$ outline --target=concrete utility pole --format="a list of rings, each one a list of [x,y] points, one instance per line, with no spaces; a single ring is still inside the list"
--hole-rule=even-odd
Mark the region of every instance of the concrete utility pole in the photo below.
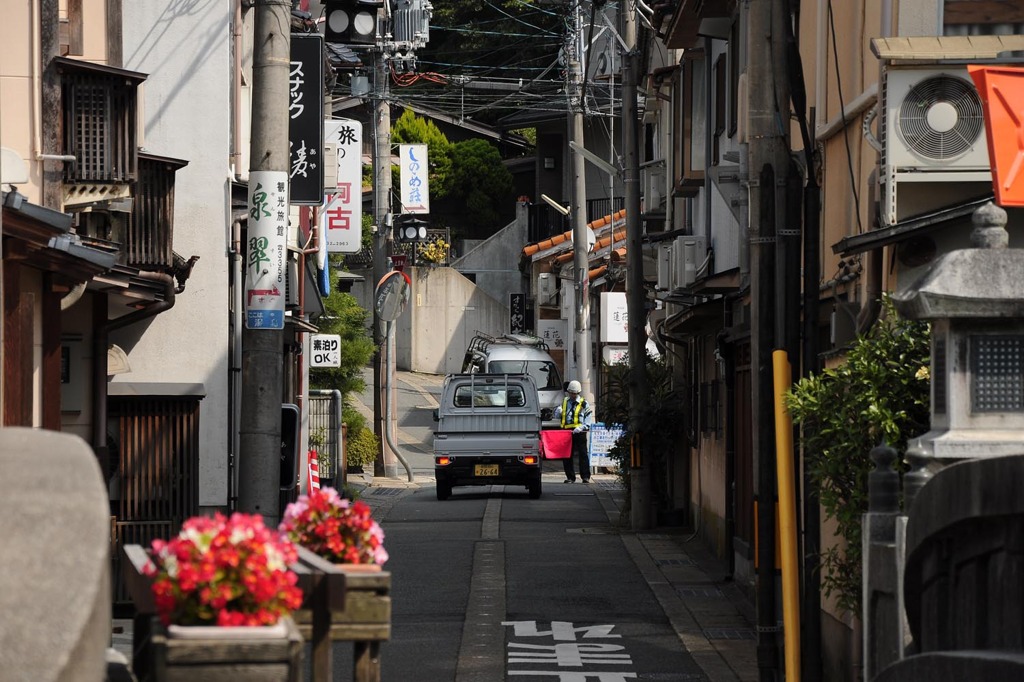
[[[573,30],[570,43],[569,78],[569,139],[577,145],[577,149],[570,152],[570,160],[573,183],[572,190],[572,208],[575,304],[574,327],[574,355],[577,371],[576,379],[580,381],[583,397],[593,405],[591,346],[589,291],[589,254],[586,195],[585,160],[579,149],[584,148],[584,132],[581,69],[579,58],[580,37],[579,16],[579,4],[573,17]]]
[[[780,181],[787,177],[790,160],[787,134],[790,106],[786,45],[788,13],[786,0],[761,0],[749,4],[747,78],[749,89],[749,228],[751,279],[751,346],[755,369],[751,376],[753,449],[757,486],[758,559],[756,600],[758,635],[757,657],[761,681],[776,681],[778,672],[775,552],[775,531],[776,477],[772,353],[775,347],[774,320],[779,313],[773,309],[776,303],[775,270],[776,226],[786,226],[786,192]]]
[[[260,514],[268,525],[276,526],[279,520],[283,351],[283,332],[279,329],[249,329],[247,325],[242,331],[242,379],[238,509],[243,512]],[[256,0],[253,58],[253,76],[250,172],[272,171],[288,173],[290,162],[288,131],[289,122],[290,18],[290,0]]]
[[[390,197],[392,188],[390,126],[390,108],[387,100],[388,84],[388,70],[383,49],[375,49],[373,54],[375,81],[374,95],[375,99],[373,126],[374,151],[373,162],[374,192],[374,219],[376,227],[373,242],[373,288],[377,285],[387,272],[387,240],[391,227]],[[374,431],[380,444],[377,459],[374,464],[374,476],[398,477],[396,456],[387,445],[385,429],[391,429],[392,425],[385,422],[386,388],[394,383],[387,380],[385,373],[392,371],[393,362],[383,363],[385,338],[382,321],[374,307],[373,336],[376,349],[373,359],[374,379]]]

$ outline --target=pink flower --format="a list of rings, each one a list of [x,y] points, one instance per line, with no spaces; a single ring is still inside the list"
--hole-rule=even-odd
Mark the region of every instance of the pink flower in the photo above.
[[[292,541],[331,561],[337,562],[371,564],[384,564],[388,559],[388,554],[383,548],[384,533],[377,522],[372,519],[370,507],[361,501],[351,503],[332,488],[323,488],[302,496],[287,507],[278,530]]]

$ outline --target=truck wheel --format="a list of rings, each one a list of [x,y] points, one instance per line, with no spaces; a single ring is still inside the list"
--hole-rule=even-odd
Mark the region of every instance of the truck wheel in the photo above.
[[[439,481],[436,484],[436,495],[438,500],[441,501],[447,500],[451,496],[452,488],[451,484]]]
[[[542,484],[540,479],[533,481],[528,484],[529,498],[532,499],[537,499],[541,497],[542,491]]]

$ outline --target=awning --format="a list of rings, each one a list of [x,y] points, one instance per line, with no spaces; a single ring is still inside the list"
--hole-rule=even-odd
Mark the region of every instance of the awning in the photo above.
[[[942,226],[950,221],[971,215],[976,209],[993,200],[993,194],[927,214],[908,219],[887,228],[878,229],[844,238],[832,246],[833,253],[845,257],[873,250],[887,245],[901,242],[919,234],[927,232]]]
[[[2,192],[3,233],[4,239],[13,241],[5,246],[8,257],[17,257],[32,267],[54,273],[72,282],[84,281],[109,270],[116,260],[116,253],[104,248],[96,248],[88,241],[71,231],[72,217],[68,214],[28,202],[25,196],[16,191]]]
[[[958,61],[988,59],[994,59],[1001,53],[1019,50],[1024,50],[1024,35],[988,35],[984,36],[921,36],[877,38],[871,40],[871,50],[880,60],[893,61]]]

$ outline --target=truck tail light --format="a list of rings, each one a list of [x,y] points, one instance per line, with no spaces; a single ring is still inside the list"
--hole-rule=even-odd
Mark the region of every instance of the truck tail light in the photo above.
[[[524,463],[529,465],[538,464],[539,458],[535,455],[527,455],[522,458]]]
[[[435,466],[445,466],[450,465],[452,461],[450,456],[443,455],[441,456],[435,456]]]

